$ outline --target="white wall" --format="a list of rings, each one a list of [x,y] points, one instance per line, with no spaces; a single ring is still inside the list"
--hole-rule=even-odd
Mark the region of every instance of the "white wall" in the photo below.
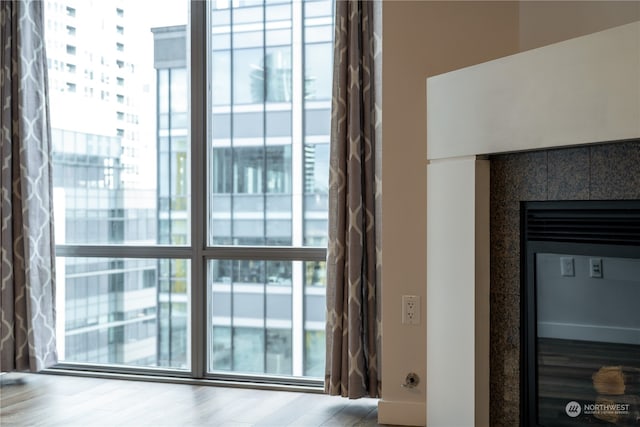
[[[379,408],[379,422],[396,425],[425,425],[426,389],[426,284],[427,279],[426,258],[426,118],[426,78],[435,75],[517,52],[517,2],[384,1],[383,5],[382,188],[382,329],[383,333],[382,364],[382,397]],[[403,294],[417,295],[422,297],[422,324],[418,326],[401,325],[401,298]],[[415,390],[402,387],[406,374],[412,370],[421,377],[421,382]]]
[[[573,1],[553,0],[555,1],[521,1],[519,8],[519,39],[520,51],[523,51],[548,45],[573,38],[582,36],[640,20],[640,1],[616,1],[612,0],[600,1]]]
[[[515,53],[640,19],[640,2],[582,1],[549,2],[425,1],[385,0],[383,4],[383,80],[382,217],[383,270],[382,279],[383,387],[379,413],[379,421],[391,424],[425,425],[426,418],[423,410],[426,404],[426,324],[408,327],[401,324],[401,295],[406,294],[422,296],[422,319],[426,319],[426,188],[427,131],[426,114],[426,78]],[[412,390],[401,387],[408,370],[418,373],[423,381],[417,389]]]

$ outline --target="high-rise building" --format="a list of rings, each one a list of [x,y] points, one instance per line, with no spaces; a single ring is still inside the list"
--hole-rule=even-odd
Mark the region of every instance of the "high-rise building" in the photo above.
[[[60,1],[48,0],[45,8],[47,52],[48,60],[54,169],[55,205],[64,215],[56,220],[59,231],[56,238],[58,244],[99,244],[148,243],[156,241],[155,212],[155,189],[142,183],[138,153],[147,150],[138,113],[130,101],[142,88],[124,38],[127,25],[124,15],[124,2],[78,1]],[[58,298],[58,322],[64,324],[64,333],[59,336],[61,357],[67,362],[143,365],[155,364],[157,334],[155,285],[157,278],[157,268],[154,260],[72,257],[66,257],[58,263],[59,277],[64,277]]]

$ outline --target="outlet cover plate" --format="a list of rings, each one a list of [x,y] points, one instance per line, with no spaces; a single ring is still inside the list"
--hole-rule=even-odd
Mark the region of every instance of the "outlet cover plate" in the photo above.
[[[561,276],[566,277],[574,277],[575,275],[574,262],[574,258],[572,257],[562,257],[560,258],[561,266]]]
[[[420,297],[415,295],[402,295],[402,323],[409,325],[419,325],[421,320],[420,319]]]

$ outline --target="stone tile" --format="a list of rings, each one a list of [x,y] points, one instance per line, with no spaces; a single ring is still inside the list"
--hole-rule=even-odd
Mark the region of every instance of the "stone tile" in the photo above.
[[[500,292],[515,293],[519,292],[520,252],[520,213],[519,209],[506,208],[508,209],[495,209],[491,211],[490,234],[490,266],[491,292]]]
[[[490,427],[515,427],[520,425],[519,418],[519,409],[516,407],[514,411],[510,406],[505,408],[501,407],[495,408],[495,411],[490,412]]]
[[[519,389],[514,389],[509,385],[505,385],[502,389],[500,393],[496,393],[492,390],[490,394],[490,426],[494,427],[498,426],[513,427],[519,425],[520,410],[519,401]]]
[[[510,351],[519,350],[519,344],[520,336],[519,332],[520,326],[520,298],[518,294],[496,293],[490,293],[490,326],[491,330],[490,335],[490,347],[492,356],[498,356],[502,357]]]
[[[506,377],[506,383],[503,392],[503,397],[502,404],[500,409],[501,413],[501,419],[505,426],[515,426],[519,425],[520,409],[520,403],[519,374],[510,377]]]
[[[519,325],[520,321],[519,314],[519,298],[518,294],[492,293],[491,298],[490,367],[490,407],[491,425],[512,425],[507,420],[516,420],[516,425],[519,418],[519,364],[520,344]]]
[[[510,257],[501,258],[499,254],[494,257],[492,252],[490,276],[490,293],[512,293],[519,292],[520,286],[520,264],[518,258]]]
[[[531,152],[499,155],[491,156],[491,195],[492,201],[510,202],[515,201],[545,200],[547,196],[547,151],[533,151]]]
[[[506,352],[503,364],[503,372],[508,381],[505,381],[510,384],[512,391],[519,388],[520,362],[520,355],[519,350],[520,346],[518,345]],[[518,333],[510,335],[513,336],[518,336]]]
[[[589,147],[579,147],[575,148],[551,150],[548,153],[548,200],[589,200],[589,178],[590,176]]]
[[[590,200],[599,200],[640,199],[640,140],[591,146],[591,167]]]

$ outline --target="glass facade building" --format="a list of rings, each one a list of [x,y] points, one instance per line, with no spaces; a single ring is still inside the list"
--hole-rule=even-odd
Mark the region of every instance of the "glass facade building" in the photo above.
[[[324,368],[325,262],[298,255],[308,248],[326,247],[333,12],[332,1],[210,1],[208,67],[207,132],[204,214],[205,245],[222,254],[205,259],[204,290],[195,295],[191,284],[193,259],[169,248],[191,248],[193,231],[192,134],[190,39],[187,2],[169,2],[175,13],[151,10],[132,1],[47,1],[46,12],[51,99],[57,243],[61,249],[58,264],[58,320],[63,362],[190,370],[192,349],[201,347],[206,353],[206,371],[238,374],[322,377]],[[193,301],[206,298],[206,337],[203,345],[194,347],[190,319]],[[244,249],[247,254],[225,255],[225,248]],[[291,249],[292,256],[281,256],[280,249]],[[119,254],[120,246],[134,255]],[[136,247],[151,248],[148,252],[135,251]]]

